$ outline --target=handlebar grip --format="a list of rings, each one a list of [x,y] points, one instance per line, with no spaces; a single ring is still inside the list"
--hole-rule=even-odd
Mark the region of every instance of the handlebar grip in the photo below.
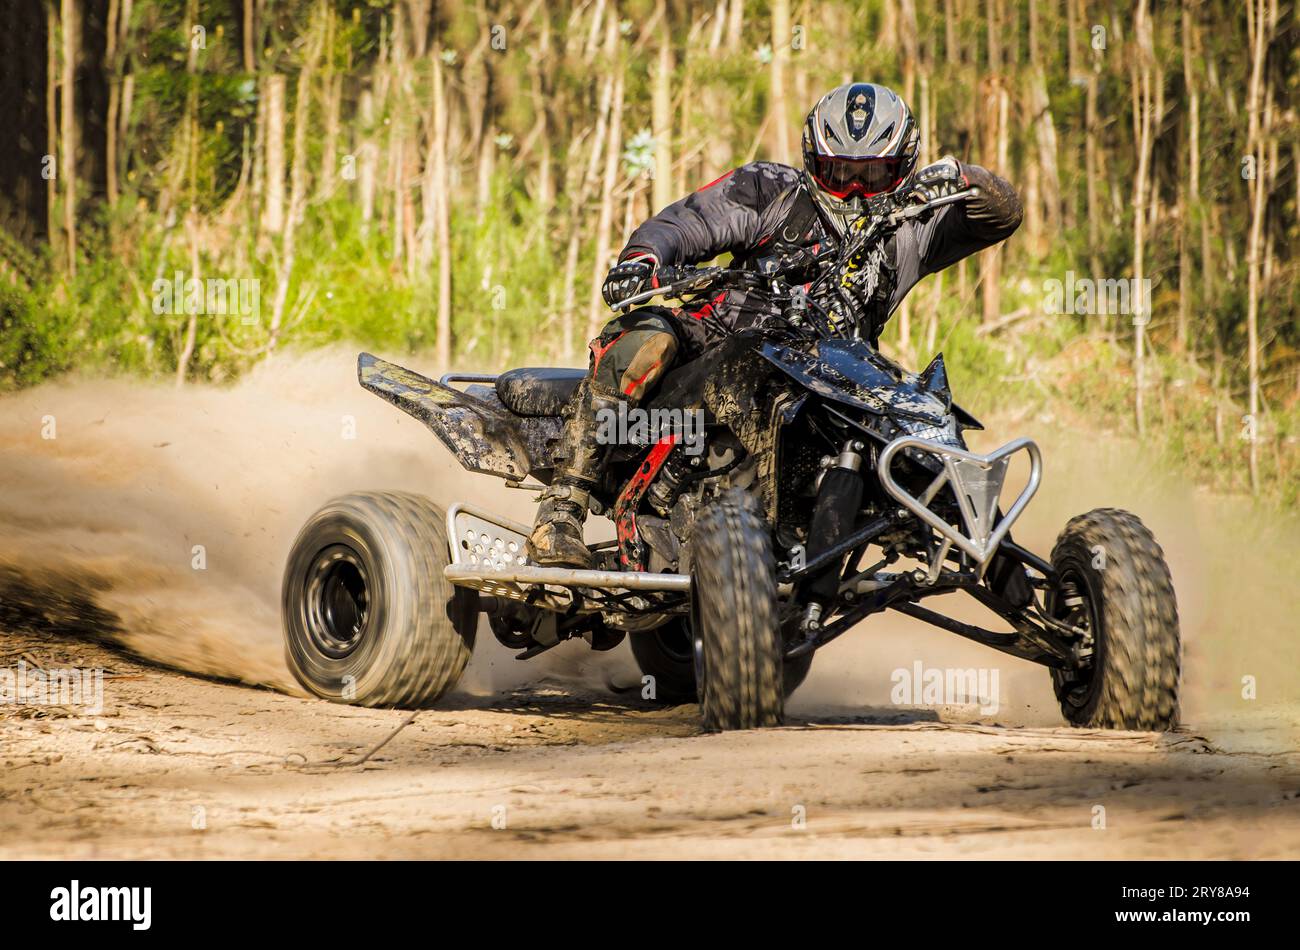
[[[614,305],[611,309],[622,310],[644,303],[658,296],[673,296],[679,293],[689,293],[698,290],[724,271],[722,267],[710,267],[702,268],[686,265],[665,265],[658,268],[654,275],[653,286],[648,285],[636,293]]]
[[[688,277],[694,272],[695,268],[678,265],[663,265],[656,270],[654,275],[656,287],[661,287],[676,283]]]

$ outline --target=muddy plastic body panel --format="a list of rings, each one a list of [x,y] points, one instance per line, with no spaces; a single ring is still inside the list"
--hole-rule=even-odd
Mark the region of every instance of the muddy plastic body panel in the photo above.
[[[360,385],[424,423],[469,471],[497,476],[511,481],[520,480],[530,474],[549,475],[552,451],[560,432],[560,420],[556,418],[519,419],[498,401],[460,391],[367,353],[358,356],[358,378]]]

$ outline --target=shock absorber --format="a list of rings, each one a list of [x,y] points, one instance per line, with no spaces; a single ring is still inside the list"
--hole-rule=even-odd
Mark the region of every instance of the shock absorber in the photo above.
[[[810,561],[848,536],[852,532],[862,502],[864,482],[861,472],[864,444],[857,440],[849,440],[821,476],[806,547],[806,557]],[[803,591],[808,601],[803,623],[805,633],[818,629],[826,605],[832,603],[837,594],[840,581],[840,563],[831,563],[803,583]]]
[[[697,468],[703,460],[699,455],[687,457],[679,444],[673,451],[662,467],[657,477],[647,491],[646,501],[653,510],[663,517],[669,517],[672,509],[692,468]]]

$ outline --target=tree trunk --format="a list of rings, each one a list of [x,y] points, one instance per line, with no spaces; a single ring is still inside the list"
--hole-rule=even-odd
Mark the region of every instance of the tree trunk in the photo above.
[[[926,319],[924,350],[925,361],[932,359],[935,354],[940,308],[943,299],[944,271],[939,271],[932,276],[932,291]]]
[[[1100,275],[1100,220],[1101,210],[1098,197],[1099,164],[1098,159],[1098,137],[1100,133],[1098,118],[1098,89],[1099,77],[1096,68],[1087,79],[1085,111],[1085,160],[1086,202],[1088,222],[1088,244],[1091,272]]]
[[[389,133],[387,147],[387,181],[390,189],[389,226],[391,259],[401,261],[405,253],[404,242],[405,229],[403,217],[406,206],[404,198],[406,190],[405,174],[406,148],[404,133],[405,115],[400,106],[393,109],[393,116],[388,124]],[[407,63],[404,18],[399,9],[394,11],[392,37],[391,41],[393,100],[399,104],[403,102],[403,93],[408,88],[406,61]]]
[[[1179,246],[1179,301],[1177,341],[1181,350],[1194,354],[1195,347],[1190,338],[1190,312],[1193,295],[1190,246],[1192,219],[1199,215],[1200,190],[1199,185],[1200,167],[1199,88],[1193,62],[1194,50],[1192,16],[1190,0],[1182,0],[1181,23],[1184,86],[1187,99],[1187,141],[1188,171],[1185,197],[1181,204]]]
[[[482,221],[489,206],[493,205],[492,196],[493,180],[495,171],[496,143],[496,123],[489,118],[484,125],[485,130],[481,137],[477,165],[477,209],[478,221]]]
[[[297,78],[294,108],[292,164],[289,171],[290,183],[289,209],[285,225],[285,239],[290,241],[304,214],[310,175],[309,169],[308,134],[311,123],[311,90],[322,46],[321,34],[324,29],[323,20],[327,14],[325,4],[321,3],[317,16],[314,20],[305,58]]]
[[[999,79],[985,81],[985,153],[996,154],[997,168],[1001,173],[1010,174],[1007,168],[1008,152],[1008,93]],[[982,287],[982,323],[991,323],[999,318],[1001,309],[1001,249],[995,246],[980,253],[980,276]]]
[[[1077,50],[1078,44],[1077,37],[1078,19],[1076,15],[1076,9],[1075,0],[1066,0],[1066,17],[1067,73],[1069,79],[1074,79],[1079,73],[1077,58]]]
[[[929,79],[928,72],[923,72],[920,77],[919,123],[921,138],[918,167],[924,167],[932,162],[937,156],[937,146],[932,137],[932,125],[933,117],[931,109]]]
[[[372,133],[375,111],[375,97],[372,90],[367,89],[361,93],[358,106],[360,129],[357,133],[357,182],[358,198],[361,209],[361,233],[368,236],[374,215],[375,192],[378,172],[378,149],[373,140]]]
[[[54,0],[47,0],[46,19],[47,58],[46,63],[46,157],[54,163],[46,179],[46,233],[53,249],[58,246],[59,238],[59,226],[57,220],[57,205],[60,182],[59,165],[62,160],[59,150],[58,94],[59,82],[58,58],[59,54],[59,23]]]
[[[105,30],[104,70],[107,76],[109,89],[105,120],[106,145],[105,149],[106,197],[109,206],[116,204],[118,194],[117,165],[117,118],[120,96],[120,65],[117,54],[118,32],[117,22],[120,15],[120,0],[109,0]]]
[[[180,389],[185,383],[189,364],[196,346],[197,328],[197,313],[192,310],[187,315],[182,347],[178,355],[175,379],[175,386]],[[199,240],[197,230],[197,214],[191,209],[186,214],[186,227],[190,253],[190,278],[196,281],[201,281],[201,269],[199,257]]]
[[[954,0],[943,0],[944,28],[944,43],[945,61],[950,66],[959,62],[960,56],[956,34],[957,27]]]
[[[433,57],[434,143],[433,151],[434,169],[434,185],[437,195],[435,214],[438,268],[438,302],[435,347],[435,355],[439,368],[450,368],[452,345],[451,310],[452,300],[452,270],[450,228],[450,187],[448,169],[448,115],[440,49],[435,49]]]
[[[1266,209],[1266,190],[1263,163],[1265,150],[1262,123],[1263,75],[1267,46],[1267,0],[1251,0],[1247,18],[1253,21],[1251,67],[1248,96],[1248,138],[1250,153],[1254,161],[1254,174],[1250,181],[1251,217],[1247,251],[1248,284],[1247,295],[1248,403],[1245,431],[1248,443],[1248,462],[1251,491],[1258,494],[1260,483],[1258,463],[1258,437],[1260,400],[1258,323],[1260,296],[1260,253]]]
[[[1135,417],[1138,434],[1145,433],[1145,362],[1146,324],[1150,316],[1146,308],[1145,279],[1145,253],[1147,214],[1147,190],[1151,156],[1152,125],[1151,30],[1146,0],[1138,0],[1135,21],[1135,44],[1131,70],[1133,106],[1134,138],[1137,150],[1132,202],[1133,214],[1133,232],[1134,314]]]
[[[986,0],[986,38],[988,69],[990,73],[996,74],[1000,72],[1002,67],[1002,54],[1000,42],[1003,37],[1003,27],[1000,21],[1000,8],[998,0]]]
[[[336,169],[341,107],[342,78],[334,68],[334,47],[336,31],[336,14],[332,8],[327,8],[324,14],[325,18],[324,64],[322,80],[325,101],[324,116],[324,138],[321,156],[321,166],[317,190],[318,196],[323,199],[330,197],[334,192],[336,185]]]
[[[910,107],[915,101],[916,77],[919,57],[918,38],[919,33],[915,0],[900,0],[899,8],[900,26],[900,41],[902,56],[903,98]]]
[[[582,216],[594,185],[601,157],[605,154],[605,141],[608,133],[615,81],[612,71],[606,73],[605,81],[600,91],[596,115],[596,125],[588,160],[577,190],[577,195],[571,206],[570,237],[566,253],[562,331],[565,353],[576,351],[576,322],[577,318],[576,277],[582,234]],[[606,31],[605,44],[606,55],[612,60],[618,44],[618,26],[612,22]]]
[[[243,68],[246,73],[252,73],[256,70],[255,41],[255,9],[257,0],[243,0],[242,23],[242,44]]]
[[[285,216],[275,297],[273,305],[267,350],[272,353],[279,342],[287,306],[288,292],[296,257],[296,234],[303,217],[309,180],[307,137],[310,116],[311,86],[322,50],[326,7],[323,1],[313,16],[303,61],[296,85],[292,165],[290,169],[290,194],[288,211]]]
[[[1037,162],[1040,172],[1040,187],[1045,227],[1048,234],[1059,234],[1061,226],[1061,189],[1057,155],[1057,137],[1043,69],[1036,65],[1032,70],[1029,82],[1031,111],[1037,149]]]
[[[1040,183],[1040,165],[1032,158],[1027,158],[1023,177],[1025,181],[1022,196],[1025,242],[1030,255],[1038,262],[1044,257],[1046,250],[1042,210],[1043,204]]]
[[[262,230],[269,235],[279,235],[284,229],[285,174],[285,139],[287,78],[281,74],[270,74],[265,81],[266,106],[265,127],[265,161]]]
[[[195,47],[192,38],[198,15],[198,0],[187,0],[185,20],[185,34],[187,46],[186,84],[187,88],[185,126],[189,189],[185,223],[190,253],[190,278],[201,284],[197,200],[198,121],[198,92],[197,67],[198,51]],[[178,388],[184,384],[196,344],[198,308],[187,306],[187,317],[183,344],[177,360],[175,383]]]
[[[57,175],[64,184],[63,226],[66,256],[65,260],[68,276],[75,276],[77,243],[76,228],[77,198],[77,156],[79,131],[75,105],[75,84],[81,20],[79,0],[61,0],[61,23],[62,49],[61,72],[61,140],[58,158]]]
[[[549,17],[543,12],[538,48],[538,61],[532,67],[534,98],[534,107],[538,117],[538,169],[536,195],[541,240],[545,244],[549,239],[549,220],[555,200],[555,192],[552,149],[552,126],[549,94],[551,87],[548,74],[543,65],[550,63],[551,49],[551,29]]]
[[[1148,42],[1150,57],[1149,81],[1150,87],[1151,115],[1148,147],[1152,154],[1148,164],[1151,178],[1149,182],[1149,213],[1148,234],[1154,234],[1159,226],[1161,215],[1161,192],[1159,186],[1158,170],[1154,166],[1154,155],[1156,142],[1160,135],[1165,109],[1164,82],[1164,71],[1156,56],[1150,38],[1151,32],[1154,28],[1148,19]]]
[[[588,62],[595,56],[600,47],[601,32],[603,23],[603,17],[605,10],[605,0],[596,0],[592,15],[592,19],[585,46],[584,57]]]
[[[587,333],[588,339],[594,338],[600,330],[602,319],[607,313],[601,293],[601,287],[610,263],[613,204],[622,146],[621,124],[624,95],[624,79],[622,62],[614,64],[615,73],[613,99],[611,107],[602,193],[596,232],[596,249],[593,263],[592,282],[588,314]]]
[[[772,0],[770,84],[768,127],[771,159],[787,165],[790,160],[790,135],[786,83],[786,75],[789,58],[791,37],[789,0]]]
[[[730,0],[730,5],[727,24],[726,41],[728,49],[735,50],[740,47],[743,36],[744,12],[745,0]]]
[[[656,213],[673,201],[672,172],[672,82],[674,67],[672,44],[672,33],[666,20],[667,14],[661,1],[664,20],[653,79],[652,102],[653,133],[655,144],[653,195],[653,209]]]

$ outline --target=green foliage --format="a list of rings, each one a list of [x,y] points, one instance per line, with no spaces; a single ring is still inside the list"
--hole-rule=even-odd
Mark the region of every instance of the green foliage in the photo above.
[[[0,387],[8,389],[33,384],[72,367],[74,354],[73,331],[68,321],[41,304],[34,295],[5,282],[0,282]]]

